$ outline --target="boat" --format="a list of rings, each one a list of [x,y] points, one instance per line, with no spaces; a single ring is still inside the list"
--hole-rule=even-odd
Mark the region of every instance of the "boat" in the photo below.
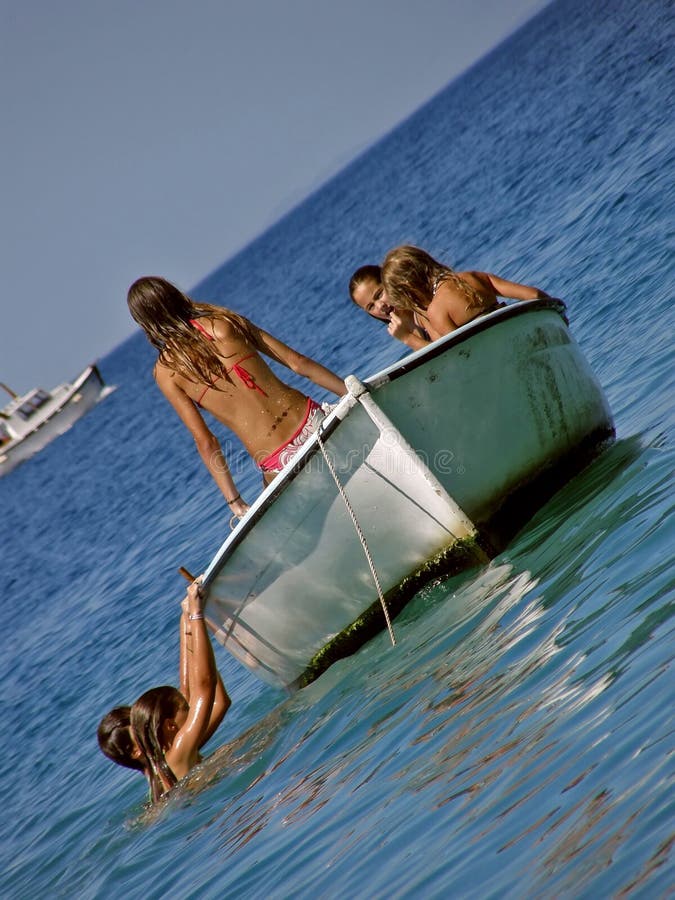
[[[476,570],[501,551],[538,508],[615,439],[612,415],[604,393],[569,328],[563,302],[549,299],[511,304],[483,316],[361,382],[354,375],[344,379],[349,391],[325,418],[319,431],[261,494],[223,544],[204,573],[207,619],[218,640],[247,668],[263,680],[290,692],[309,683],[339,658],[348,655],[386,626],[395,643],[395,616],[427,580],[437,574]]]
[[[92,363],[71,383],[64,383],[49,391],[37,387],[23,395],[18,395],[2,382],[0,386],[12,399],[0,411],[0,476],[6,475],[20,464],[41,450],[54,439],[72,427],[74,423],[114,389],[106,386],[97,366]]]

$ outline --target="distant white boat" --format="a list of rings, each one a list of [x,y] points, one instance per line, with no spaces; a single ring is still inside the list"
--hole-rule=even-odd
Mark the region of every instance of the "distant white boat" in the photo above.
[[[241,662],[265,681],[291,689],[307,684],[335,660],[350,653],[385,625],[382,599],[390,620],[430,575],[481,565],[501,550],[534,511],[614,438],[613,420],[605,396],[567,326],[563,304],[557,301],[536,301],[506,306],[469,324],[366,380],[347,378],[349,392],[323,422],[321,429],[256,501],[211,562],[203,578],[208,591],[207,614],[219,640]]]
[[[115,389],[106,386],[96,365],[90,365],[71,383],[64,383],[49,391],[40,388],[34,389],[20,397],[1,382],[0,387],[8,393],[12,399],[0,412],[0,476],[7,474],[18,465],[38,452],[54,439],[66,431],[101,399]]]

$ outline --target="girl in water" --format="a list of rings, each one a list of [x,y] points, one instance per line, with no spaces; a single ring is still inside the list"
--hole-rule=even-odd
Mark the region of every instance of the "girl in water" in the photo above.
[[[363,265],[354,272],[349,283],[349,291],[352,301],[372,317],[387,323],[387,331],[393,337],[401,341],[413,351],[426,347],[430,340],[428,333],[416,320],[416,312],[406,309],[398,309],[388,303],[384,293],[381,275],[381,267],[376,265]]]
[[[131,706],[117,706],[105,715],[98,726],[97,736],[100,749],[110,760],[122,766],[142,772],[152,784],[152,768],[140,743],[136,740],[131,725]],[[190,665],[195,656],[195,651],[192,645],[192,634],[195,620],[190,619],[187,605],[190,594],[190,590],[183,603],[186,608],[181,612],[180,623],[180,633],[179,692],[174,688],[164,688],[163,690],[179,694],[181,703],[189,705],[194,695],[191,685],[192,670]],[[218,727],[232,702],[216,669],[216,682],[207,725],[200,738],[200,747],[207,742]]]
[[[182,620],[186,629],[180,635],[186,652],[181,653],[181,692],[172,686],[160,686],[145,692],[131,707],[130,720],[134,740],[145,764],[144,770],[150,786],[151,800],[155,802],[182,778],[200,761],[199,750],[218,725],[229,706],[229,698],[225,692],[226,700],[221,711],[216,697],[219,679],[203,613],[203,599],[198,580],[190,585],[184,602]]]
[[[130,313],[159,353],[154,369],[155,381],[192,435],[201,458],[236,517],[242,517],[248,508],[238,492],[218,440],[207,426],[199,410],[206,410],[237,435],[263,472],[264,480],[269,483],[317,428],[324,415],[322,408],[307,396],[278,379],[259,354],[265,355],[339,396],[347,393],[343,381],[327,368],[297,352],[234,312],[209,304],[197,303],[162,277],[143,277],[134,282],[127,293]]]
[[[437,261],[425,251],[413,246],[406,245],[395,248],[386,255],[382,268],[382,280],[385,302],[397,309],[408,310],[421,320],[430,338],[434,340],[455,330],[480,315],[493,311],[503,305],[497,299],[501,296],[519,300],[550,299],[549,295],[537,288],[509,281],[490,273],[478,271],[455,272],[448,266]]]

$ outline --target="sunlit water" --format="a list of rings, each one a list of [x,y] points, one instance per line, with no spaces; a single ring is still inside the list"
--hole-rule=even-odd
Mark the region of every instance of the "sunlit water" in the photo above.
[[[108,763],[96,750],[95,725],[110,705],[131,701],[149,685],[177,681],[177,613],[183,585],[176,568],[204,569],[226,534],[228,512],[200,464],[189,437],[150,381],[151,352],[139,334],[100,361],[104,377],[119,388],[63,437],[0,483],[4,610],[2,672],[3,798],[0,895],[10,897],[378,897],[667,896],[673,886],[672,638],[673,606],[673,200],[673,15],[666,2],[587,4],[579,1],[554,4],[196,290],[196,295],[232,306],[341,373],[370,374],[402,355],[383,329],[349,307],[345,287],[352,269],[404,241],[414,241],[456,265],[483,268],[540,286],[565,299],[573,331],[608,395],[617,423],[618,443],[554,497],[499,558],[467,578],[438,580],[421,591],[396,621],[397,645],[383,634],[292,698],[256,681],[219,647],[215,653],[235,704],[210,745],[211,756],[159,811],[147,812],[143,779]],[[260,479],[235,442],[227,442],[244,496],[254,498]]]

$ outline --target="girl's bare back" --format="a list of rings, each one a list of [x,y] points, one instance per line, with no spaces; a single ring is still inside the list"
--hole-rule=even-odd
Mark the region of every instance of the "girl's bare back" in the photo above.
[[[251,345],[221,323],[205,319],[204,326],[213,336],[213,345],[226,366],[227,376],[215,376],[209,385],[193,382],[170,368],[158,363],[155,372],[160,387],[172,385],[202,409],[208,412],[237,435],[251,456],[258,459],[267,456],[293,436],[306,408],[306,395],[280,381],[265,361]]]
[[[430,335],[435,339],[467,323],[477,316],[497,306],[498,302],[497,295],[487,275],[478,271],[454,272],[458,279],[468,285],[472,290],[471,296],[451,279],[444,279],[439,282],[427,309]]]

